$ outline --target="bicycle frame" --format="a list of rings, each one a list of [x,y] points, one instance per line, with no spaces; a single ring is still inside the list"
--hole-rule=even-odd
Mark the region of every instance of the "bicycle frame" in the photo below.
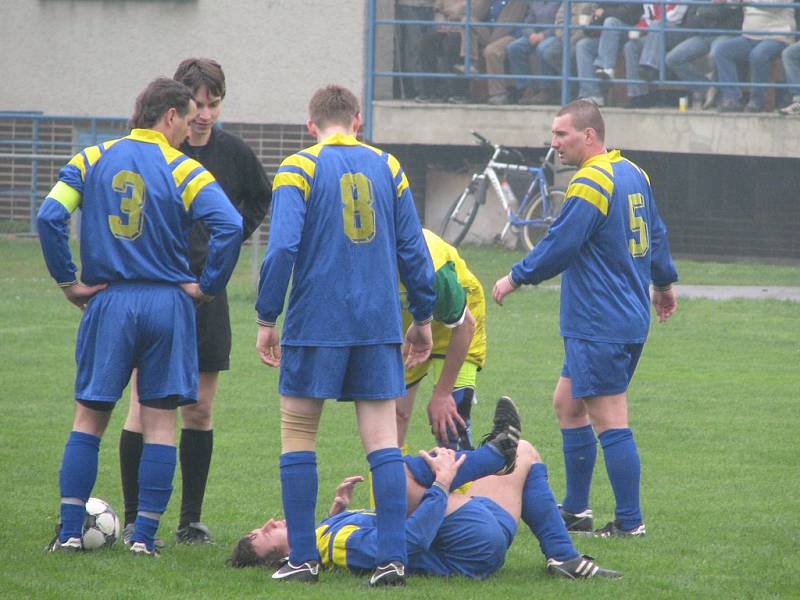
[[[494,145],[494,154],[487,164],[482,174],[490,183],[506,214],[507,221],[498,238],[503,240],[511,227],[516,228],[528,225],[540,225],[544,227],[548,226],[553,219],[549,217],[529,220],[522,218],[528,205],[538,192],[542,200],[543,206],[542,215],[550,215],[549,198],[549,188],[547,180],[545,167],[536,167],[525,165],[501,162],[497,160],[504,150],[502,146]],[[498,171],[504,174],[514,172],[531,174],[533,178],[526,192],[520,200],[516,208],[512,207],[514,198],[509,198],[506,191],[502,185]],[[550,147],[543,163],[549,165],[554,155],[554,150]]]

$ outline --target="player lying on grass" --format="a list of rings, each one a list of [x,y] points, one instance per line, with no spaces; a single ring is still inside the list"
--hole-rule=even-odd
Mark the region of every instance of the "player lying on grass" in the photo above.
[[[533,446],[526,441],[518,441],[519,419],[516,409],[509,399],[501,398],[497,404],[492,432],[487,435],[483,445],[475,451],[457,452],[443,448],[420,453],[421,457],[406,457],[407,500],[409,513],[406,523],[406,537],[409,573],[428,575],[458,575],[478,579],[489,577],[501,567],[516,532],[520,516],[537,538],[547,561],[547,572],[567,578],[620,577],[620,573],[602,568],[590,557],[579,554],[572,544],[547,481],[547,470]],[[330,512],[316,530],[317,543],[324,566],[345,568],[360,575],[374,569],[377,539],[374,512],[348,510],[354,487],[363,477],[353,476],[344,479],[338,487]],[[229,561],[231,566],[275,566],[289,553],[286,522],[270,519],[262,527],[254,529],[238,542]],[[474,479],[467,495],[448,492]]]

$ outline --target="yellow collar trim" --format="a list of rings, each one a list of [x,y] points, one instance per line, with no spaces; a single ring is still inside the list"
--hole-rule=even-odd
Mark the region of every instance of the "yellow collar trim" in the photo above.
[[[128,139],[150,143],[169,146],[170,145],[165,136],[161,132],[150,129],[133,128],[129,134]]]
[[[351,146],[360,144],[354,136],[349,134],[339,133],[335,133],[327,138],[320,143],[326,145],[340,145]]]
[[[623,159],[619,150],[615,149],[610,151],[592,156],[583,163],[580,168],[588,167],[603,162],[617,162]]]

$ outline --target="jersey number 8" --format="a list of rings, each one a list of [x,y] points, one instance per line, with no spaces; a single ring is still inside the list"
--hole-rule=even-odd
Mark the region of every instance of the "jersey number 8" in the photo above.
[[[340,179],[341,198],[343,206],[342,210],[344,234],[354,243],[370,243],[375,236],[375,216],[373,206],[374,200],[372,183],[368,177],[361,173],[345,173]]]

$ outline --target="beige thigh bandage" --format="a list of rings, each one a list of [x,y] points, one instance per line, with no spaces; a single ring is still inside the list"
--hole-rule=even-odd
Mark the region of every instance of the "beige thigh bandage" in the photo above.
[[[315,451],[315,444],[320,418],[320,413],[314,414],[310,414],[298,412],[281,408],[281,430],[282,452],[309,451]]]

